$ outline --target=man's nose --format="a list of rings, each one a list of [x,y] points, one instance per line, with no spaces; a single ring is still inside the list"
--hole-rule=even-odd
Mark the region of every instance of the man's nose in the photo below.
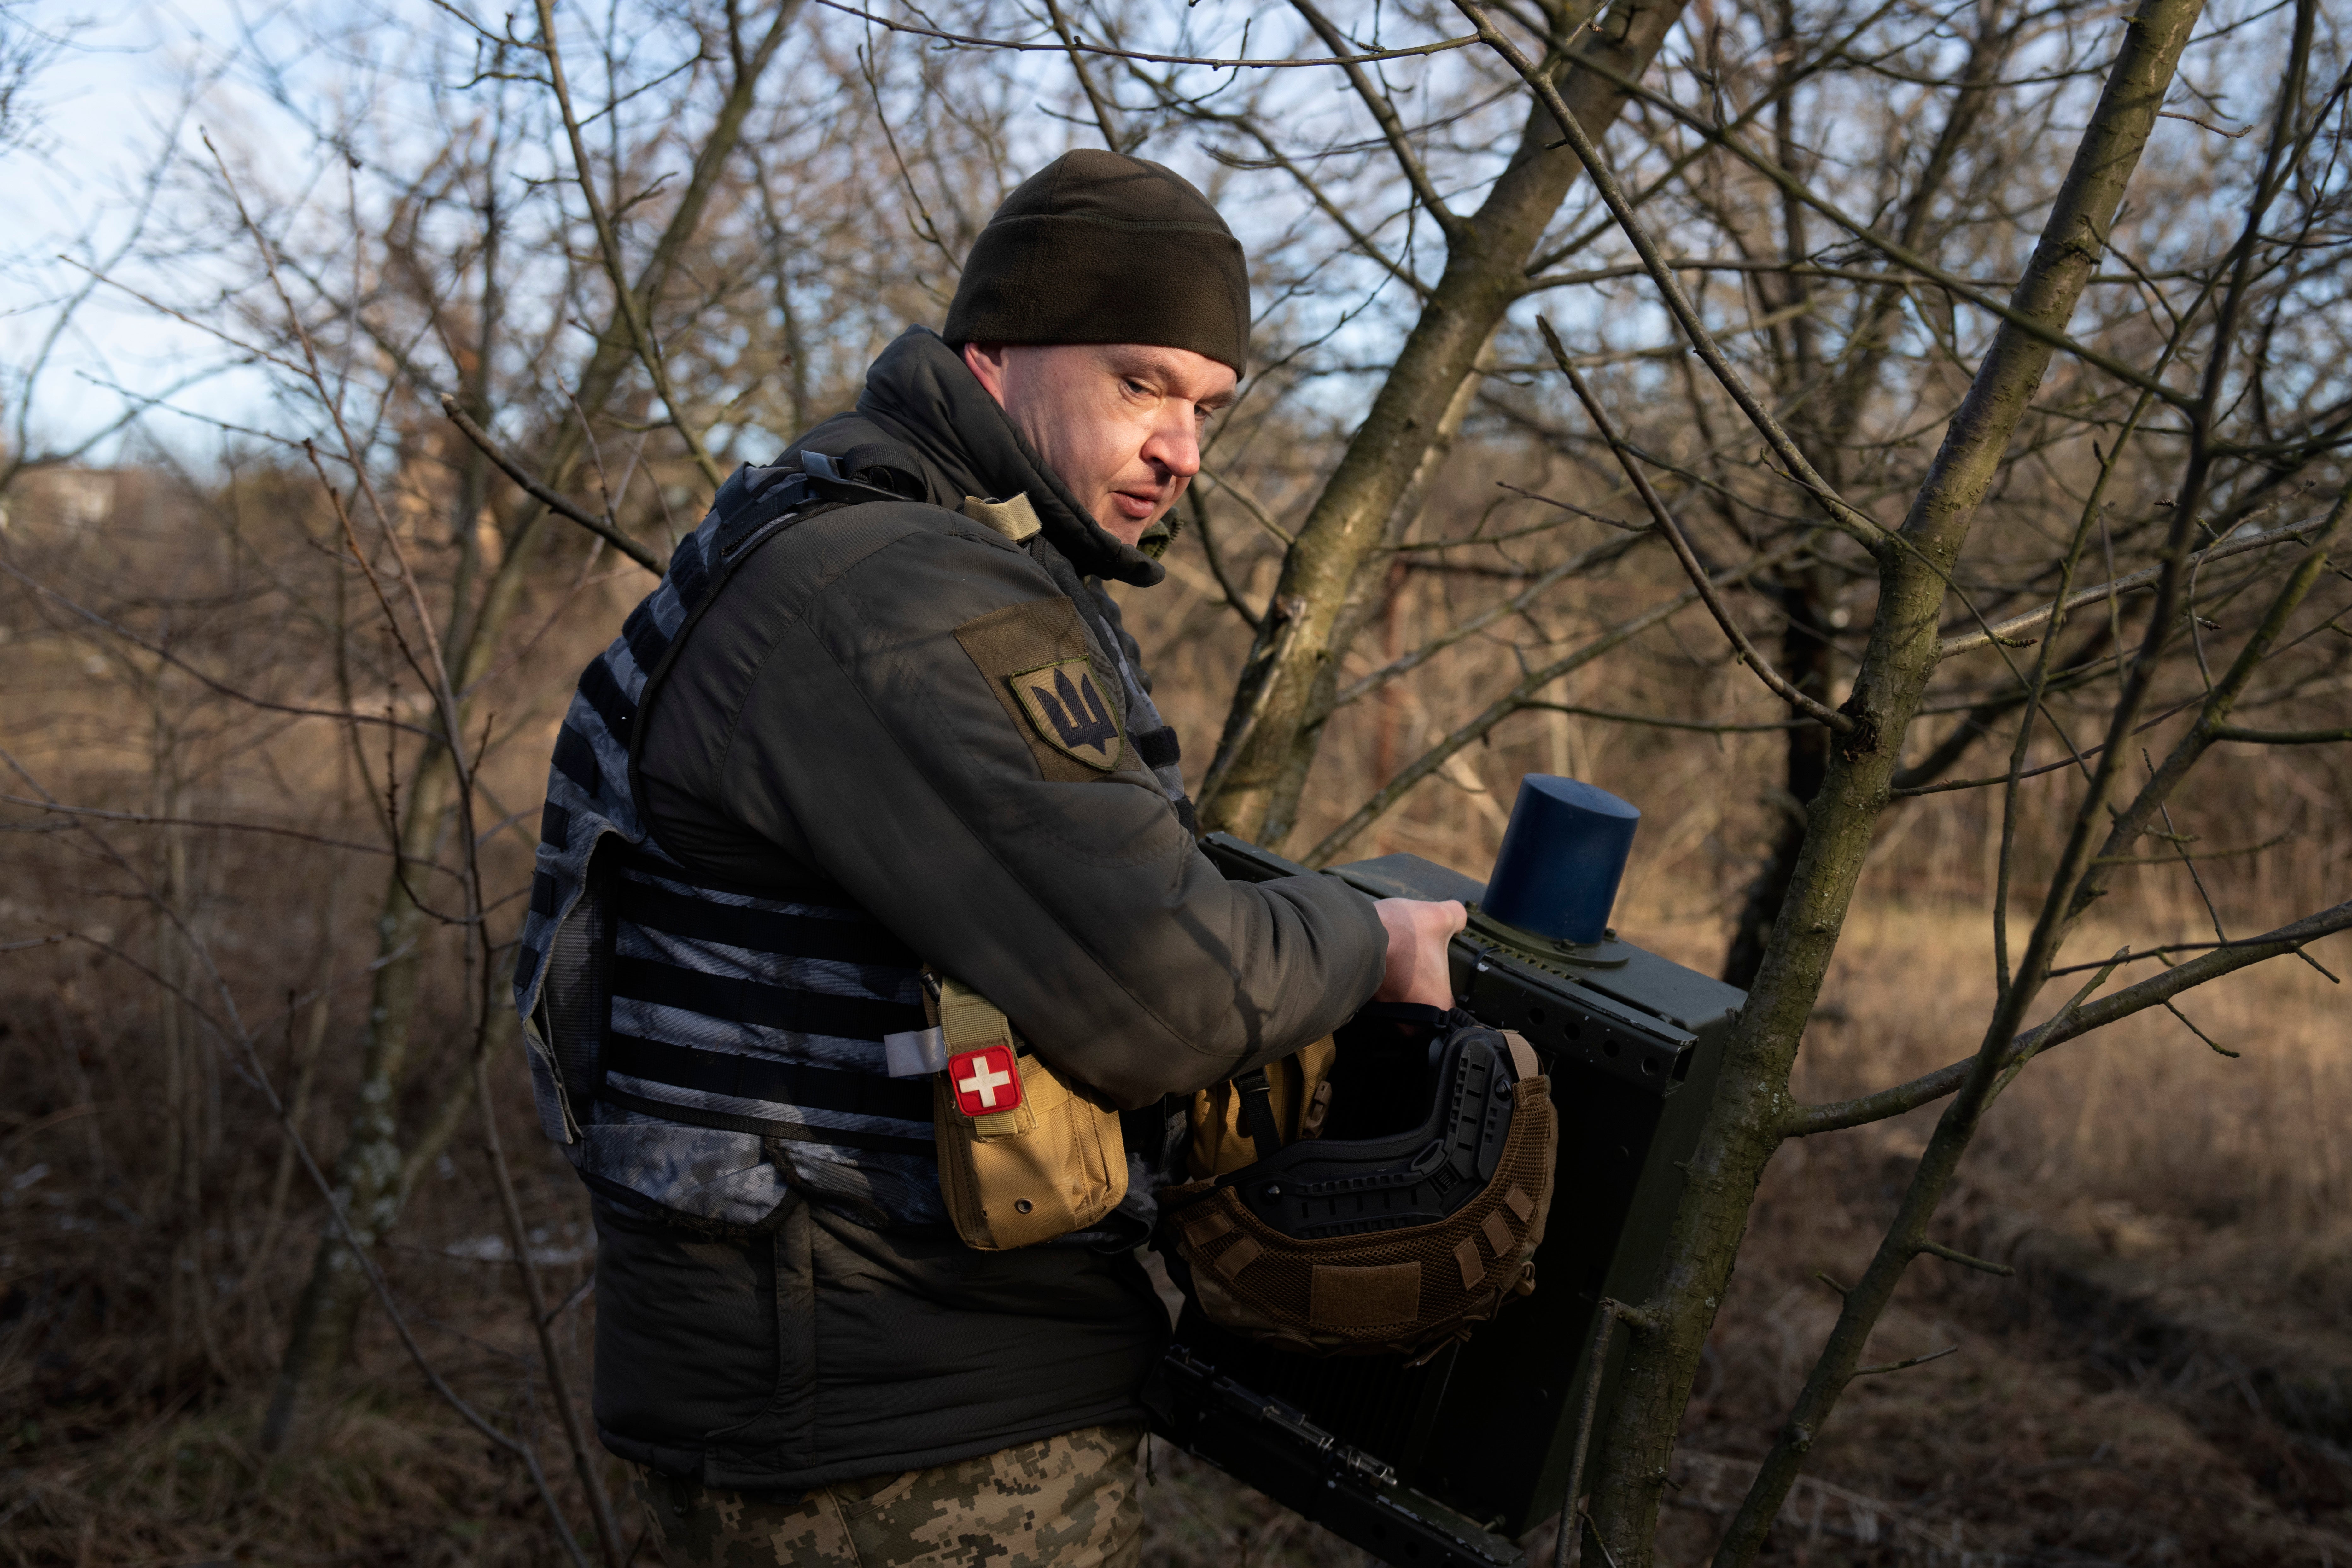
[[[1141,453],[1145,459],[1176,479],[1188,479],[1198,473],[1202,465],[1199,440],[1192,406],[1181,403],[1156,425]]]

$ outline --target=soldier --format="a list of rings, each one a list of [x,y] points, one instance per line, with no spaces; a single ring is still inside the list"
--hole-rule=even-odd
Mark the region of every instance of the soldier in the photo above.
[[[1232,398],[1247,349],[1248,290],[1243,248],[1199,191],[1156,163],[1077,151],[1033,175],[996,212],[970,255],[942,333],[910,328],[875,362],[856,411],[821,423],[769,468],[741,469],[580,687],[558,740],[517,984],[543,1121],[591,1188],[599,1238],[595,1419],[606,1447],[634,1465],[652,1530],[670,1564],[1131,1563],[1138,1559],[1139,1388],[1166,1335],[1165,1313],[1136,1257],[1181,1132],[1181,1096],[1315,1041],[1373,998],[1450,1005],[1444,951],[1462,906],[1370,900],[1326,877],[1229,885],[1196,849],[1176,749],[1104,580],[1156,584],[1166,516],[1198,468],[1201,429]],[[945,1223],[931,1116],[939,1049],[923,1008],[926,965],[993,1002],[1039,1058],[1121,1108],[1128,1196],[1096,1226],[1019,1250],[977,1251]]]

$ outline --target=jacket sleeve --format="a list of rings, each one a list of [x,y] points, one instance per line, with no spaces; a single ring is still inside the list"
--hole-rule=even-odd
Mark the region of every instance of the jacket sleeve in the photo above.
[[[870,505],[837,514],[761,552],[744,575],[792,583],[798,604],[758,666],[716,772],[724,804],[751,830],[795,848],[933,964],[987,994],[1049,1060],[1126,1105],[1192,1089],[1301,1047],[1337,1026],[1370,997],[1382,976],[1387,940],[1370,900],[1329,877],[1311,876],[1255,885],[1226,882],[1199,851],[1126,736],[1118,677],[1068,601],[1023,551],[935,510]]]

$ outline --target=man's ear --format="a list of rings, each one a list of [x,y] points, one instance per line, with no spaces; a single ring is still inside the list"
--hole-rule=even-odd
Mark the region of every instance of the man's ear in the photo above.
[[[1001,406],[1004,406],[1008,345],[997,344],[966,343],[961,352],[964,362],[983,387]]]

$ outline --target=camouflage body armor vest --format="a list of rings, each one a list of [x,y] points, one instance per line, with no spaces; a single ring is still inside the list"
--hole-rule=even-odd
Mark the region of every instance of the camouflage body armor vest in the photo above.
[[[692,1226],[755,1230],[781,1219],[795,1189],[869,1226],[946,1226],[932,1124],[932,1074],[945,1060],[923,1010],[921,959],[861,909],[788,901],[700,878],[669,856],[649,832],[634,795],[633,752],[639,715],[700,611],[751,551],[782,529],[840,505],[923,498],[917,461],[871,442],[835,458],[805,449],[771,468],[742,468],[721,488],[706,520],[677,547],[662,582],[626,618],[620,637],[583,670],[555,743],[514,984],[541,1127],[593,1191]],[[1080,603],[1121,676],[1137,746],[1187,817],[1173,743],[1112,627]],[[1127,1245],[1150,1227],[1161,1173],[1135,1171]],[[1086,1231],[1061,1239],[1080,1245],[1105,1239]]]

